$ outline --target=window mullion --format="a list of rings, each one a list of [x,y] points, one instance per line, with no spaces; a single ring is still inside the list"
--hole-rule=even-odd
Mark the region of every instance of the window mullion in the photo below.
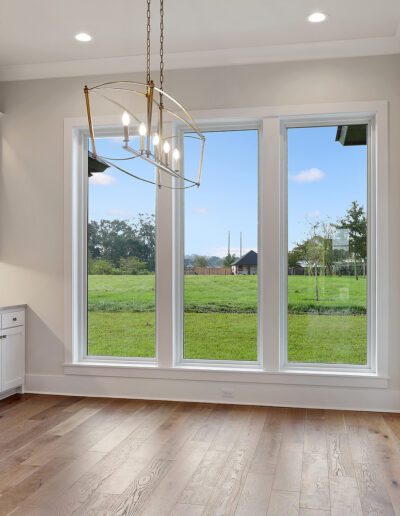
[[[261,260],[260,303],[260,339],[262,350],[263,369],[269,371],[279,371],[280,349],[280,311],[282,291],[280,287],[280,250],[284,236],[280,230],[281,225],[280,172],[280,148],[281,144],[280,127],[280,122],[278,118],[268,118],[263,120],[262,142],[260,156],[261,166],[260,193],[260,256]]]
[[[173,287],[172,283],[173,279],[173,254],[172,199],[172,190],[168,188],[157,188],[156,213],[156,344],[158,364],[161,367],[168,368],[173,366],[173,302],[172,295]],[[164,137],[168,137],[172,136],[172,123],[164,123],[164,128],[163,133]],[[166,185],[171,185],[171,177],[164,173],[162,176],[162,183]]]

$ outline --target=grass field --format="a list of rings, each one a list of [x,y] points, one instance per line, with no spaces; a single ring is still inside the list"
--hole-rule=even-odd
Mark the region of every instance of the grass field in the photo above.
[[[357,281],[352,277],[319,277],[319,302],[315,301],[314,278],[305,276],[288,276],[288,300],[289,304],[288,331],[289,361],[295,361],[364,364],[366,360],[366,281],[363,277]],[[253,276],[185,276],[185,358],[194,358],[238,360],[255,360],[257,336],[257,278]],[[154,323],[155,285],[154,276],[104,276],[89,276],[89,353],[95,355],[112,355],[149,357],[155,355],[154,334]]]

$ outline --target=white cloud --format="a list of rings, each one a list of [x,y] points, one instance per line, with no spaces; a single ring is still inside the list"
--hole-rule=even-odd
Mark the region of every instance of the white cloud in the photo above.
[[[321,170],[317,168],[309,168],[311,169],[303,170],[296,174],[291,176],[291,179],[298,183],[308,183],[321,181],[325,177],[326,173]]]
[[[208,209],[203,207],[198,207],[200,208],[195,208],[195,212],[199,215],[203,215],[203,216],[208,214]]]
[[[99,185],[104,186],[112,184],[116,182],[116,180],[113,176],[103,173],[95,173],[91,178],[90,176],[89,183],[92,185]]]
[[[304,213],[304,217],[308,219],[319,218],[321,216],[321,212],[319,210],[315,210],[313,211],[309,211]]]

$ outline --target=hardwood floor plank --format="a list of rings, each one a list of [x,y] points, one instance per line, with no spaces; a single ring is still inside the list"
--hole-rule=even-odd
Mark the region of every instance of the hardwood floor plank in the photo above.
[[[185,487],[198,467],[207,450],[209,443],[198,441],[189,441],[186,444],[173,459],[173,463],[167,475],[154,490],[153,495],[146,505],[145,512],[146,516],[165,516],[178,511],[177,506],[180,505],[178,501]],[[191,507],[194,505],[192,501]]]
[[[300,495],[300,507],[308,509],[330,510],[329,478],[328,473],[328,465],[327,456],[313,453],[305,453],[303,457],[303,464]]]
[[[228,457],[228,452],[217,451],[213,450],[208,450],[186,486],[180,496],[179,503],[183,504],[206,505],[218,481],[219,480]]]
[[[271,496],[268,509],[267,516],[299,516],[299,492],[293,492],[273,490]]]
[[[254,406],[247,415],[247,420],[235,438],[233,447],[228,457],[227,462],[221,473],[221,479],[217,484],[206,506],[204,513],[205,515],[234,514],[236,508],[239,500],[243,484],[249,470],[251,462],[261,435],[264,426],[266,415],[266,410]]]
[[[356,479],[351,477],[331,477],[330,482],[331,516],[363,516],[358,486]]]
[[[0,514],[3,515],[7,514],[17,507],[30,495],[40,488],[44,484],[50,480],[58,471],[67,466],[68,461],[61,459],[54,459],[46,465],[36,470],[30,475],[17,484],[10,486],[2,492],[0,499]]]
[[[170,516],[200,516],[202,515],[205,508],[204,506],[197,505],[183,504],[179,504],[175,506],[173,510],[170,514]]]
[[[30,508],[35,507],[40,508],[51,507],[55,499],[60,496],[80,478],[103,458],[105,455],[94,452],[88,452],[83,454],[78,458],[72,461],[61,471],[56,473],[52,478],[24,500],[22,507]]]
[[[110,509],[110,514],[120,515],[119,516],[138,513],[144,511],[145,506],[153,492],[165,476],[171,469],[173,461],[157,458],[152,460],[148,466],[140,472],[135,481],[118,497],[113,505]]]
[[[364,515],[370,515],[381,514],[387,516],[395,515],[394,509],[390,498],[388,494],[383,480],[379,470],[375,465],[365,464],[358,464],[356,467],[356,476],[359,488],[362,508]]]
[[[326,422],[325,411],[307,410],[305,426],[304,451],[308,453],[324,454],[327,453],[326,430]]]
[[[249,472],[243,487],[235,513],[235,516],[265,516],[267,512],[273,483],[273,475],[263,475]]]
[[[352,457],[350,449],[349,439],[347,434],[328,434],[327,437],[329,466],[329,477],[341,477],[345,476],[352,477],[356,476]]]
[[[299,443],[282,443],[279,455],[275,473],[273,488],[276,491],[293,491],[299,493],[300,491],[302,470],[303,454],[303,444]]]

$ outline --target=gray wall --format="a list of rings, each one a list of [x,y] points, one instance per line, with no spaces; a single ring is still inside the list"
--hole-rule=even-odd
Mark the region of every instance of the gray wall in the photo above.
[[[27,372],[31,374],[61,374],[64,357],[63,336],[63,118],[84,115],[82,88],[85,82],[95,84],[106,77],[90,77],[86,79],[81,78],[16,82],[0,84],[0,110],[6,114],[0,122],[2,134],[0,153],[1,164],[0,187],[0,304],[29,303],[27,331]],[[391,389],[400,389],[400,318],[398,313],[400,304],[400,173],[400,56],[344,59],[177,71],[167,73],[167,90],[174,94],[190,109],[201,109],[387,99],[390,104],[390,193],[389,204],[390,226],[390,363]]]

